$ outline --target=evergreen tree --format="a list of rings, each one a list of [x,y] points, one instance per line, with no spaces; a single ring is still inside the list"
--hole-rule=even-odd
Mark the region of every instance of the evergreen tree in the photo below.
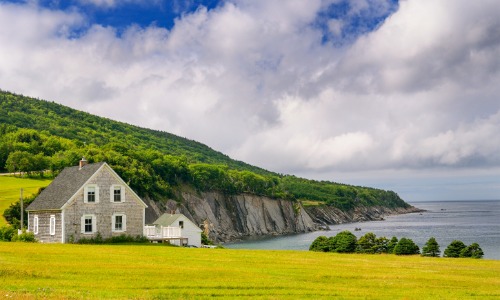
[[[323,252],[329,252],[329,239],[325,236],[320,236],[316,238],[310,246],[309,249],[309,251]]]
[[[475,258],[479,259],[483,257],[484,253],[480,247],[479,244],[475,243],[473,243],[460,251],[460,253],[459,257],[462,257]]]
[[[387,246],[387,253],[394,253],[394,249],[395,247],[398,243],[399,242],[397,237],[393,236],[389,242]]]
[[[330,251],[332,252],[345,253],[354,253],[356,249],[357,241],[357,240],[356,236],[349,231],[343,231],[339,233],[334,237],[329,239],[330,245]]]
[[[449,257],[456,258],[460,257],[460,254],[462,250],[466,248],[466,246],[463,242],[458,240],[455,240],[451,242],[445,250],[444,253],[444,257]]]
[[[401,238],[401,239],[394,248],[394,254],[399,255],[408,255],[419,254],[420,252],[419,248],[411,239],[405,238]]]
[[[371,254],[375,253],[376,247],[376,236],[374,233],[368,232],[370,233],[367,233],[361,237],[359,239],[357,243],[357,247],[356,251],[359,253],[367,253]]]
[[[439,257],[440,255],[440,249],[439,245],[434,237],[431,237],[422,249],[422,256],[435,257]]]

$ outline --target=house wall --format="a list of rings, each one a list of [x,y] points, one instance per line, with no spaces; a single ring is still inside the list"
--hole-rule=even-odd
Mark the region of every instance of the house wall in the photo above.
[[[62,240],[62,216],[61,212],[49,211],[39,211],[37,212],[29,212],[28,215],[28,231],[34,232],[34,219],[36,215],[38,218],[38,232],[35,237],[39,242],[50,243],[60,243]],[[51,215],[55,217],[55,234],[53,235],[50,234],[50,219]]]
[[[132,236],[143,235],[144,219],[145,207],[138,202],[136,197],[127,185],[125,189],[125,201],[121,203],[115,203],[111,201],[110,194],[110,189],[112,185],[123,184],[108,168],[104,167],[94,175],[92,179],[88,184],[96,184],[99,189],[99,202],[95,203],[84,203],[84,187],[75,195],[64,209],[65,233],[64,242],[72,241],[76,241],[83,237],[86,238],[91,238],[96,236],[97,232],[101,233],[102,238],[107,238],[124,234]],[[96,226],[95,233],[91,234],[81,232],[81,219],[83,215],[95,215]],[[118,213],[126,215],[126,230],[122,232],[112,232],[112,214]]]
[[[188,245],[193,245],[197,247],[201,247],[201,234],[202,230],[198,227],[193,224],[188,218],[184,216],[180,216],[175,222],[172,226],[179,226],[179,221],[183,221],[183,228],[181,229],[181,233],[182,237],[188,238]]]

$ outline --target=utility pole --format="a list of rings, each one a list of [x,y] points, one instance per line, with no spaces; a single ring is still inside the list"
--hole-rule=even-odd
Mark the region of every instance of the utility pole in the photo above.
[[[21,188],[20,193],[20,206],[21,222],[20,226],[21,230],[21,234],[23,230],[24,220],[24,216],[23,199],[23,188]]]

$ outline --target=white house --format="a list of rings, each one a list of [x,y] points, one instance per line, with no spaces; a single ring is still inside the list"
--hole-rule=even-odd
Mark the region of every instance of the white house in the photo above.
[[[145,226],[145,236],[152,240],[163,241],[167,241],[173,244],[181,246],[190,246],[201,247],[201,236],[202,230],[194,223],[182,214],[169,214],[165,213],[149,226]]]

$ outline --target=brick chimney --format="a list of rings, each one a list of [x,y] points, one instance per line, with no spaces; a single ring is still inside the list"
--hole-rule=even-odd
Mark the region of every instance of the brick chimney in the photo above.
[[[82,156],[82,158],[79,162],[79,169],[82,169],[83,166],[87,165],[88,162],[87,161],[84,156],[83,158]]]

